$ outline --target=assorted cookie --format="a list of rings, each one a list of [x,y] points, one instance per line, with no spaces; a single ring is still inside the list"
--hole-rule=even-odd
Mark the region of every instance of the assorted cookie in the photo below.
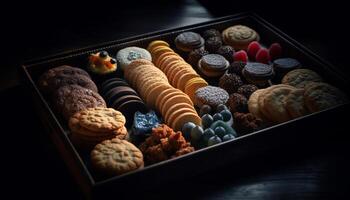
[[[115,138],[124,139],[128,139],[128,134],[127,130],[125,126],[126,119],[122,113],[112,108],[98,107],[90,108],[80,111],[76,113],[70,118],[69,123],[69,127],[71,131],[71,135],[70,136],[74,144],[82,150],[90,150],[96,145],[102,141]]]
[[[132,67],[127,67],[124,74],[126,79],[130,83],[132,83],[133,87],[140,93],[141,97],[146,103],[149,107],[156,110],[163,116],[163,120],[172,128],[177,131],[181,129],[184,123],[190,121],[196,124],[200,125],[201,121],[193,105],[193,103],[189,96],[180,90],[175,88],[169,84],[167,77],[161,70],[156,67],[151,63],[142,62],[142,60],[137,62],[136,61],[131,63]],[[180,109],[173,109],[175,108],[179,108],[179,104],[183,107]]]
[[[91,79],[88,73],[84,70],[79,68],[66,65],[62,65],[64,66],[61,66],[50,69],[41,75],[38,81],[38,85],[41,91],[45,93],[50,95],[56,91],[58,89],[63,86],[70,85],[78,85],[85,88],[89,89],[95,92],[98,92],[97,87],[93,81]]]
[[[109,176],[120,175],[159,162],[176,157],[210,146],[234,139],[239,136],[253,132],[270,125],[280,123],[349,102],[345,94],[335,87],[323,82],[323,78],[315,72],[304,68],[298,60],[284,56],[280,43],[273,43],[268,47],[259,43],[260,37],[256,31],[249,27],[241,25],[234,25],[223,30],[209,29],[200,34],[193,32],[185,32],[178,34],[173,43],[162,40],[151,41],[146,49],[138,47],[127,47],[119,50],[115,59],[105,51],[89,54],[87,68],[88,72],[82,69],[65,65],[50,69],[41,75],[38,80],[38,86],[45,95],[50,98],[54,109],[66,120],[70,131],[68,136],[80,153],[89,153],[92,168],[98,175]],[[115,73],[119,68],[123,71],[123,75]],[[99,89],[94,83],[98,81]],[[175,45],[175,50],[170,46]]]
[[[144,167],[143,155],[141,151],[135,146],[131,143],[125,140],[123,140],[116,138],[112,138],[114,139],[104,141],[96,145],[92,151],[90,155],[91,159],[91,162],[93,169],[102,174],[110,176],[115,175],[119,175],[142,168]]]

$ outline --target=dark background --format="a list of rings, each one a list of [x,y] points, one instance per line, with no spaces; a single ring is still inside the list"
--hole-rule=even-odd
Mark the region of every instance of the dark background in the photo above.
[[[10,2],[2,8],[1,17],[1,48],[4,52],[0,68],[0,102],[3,106],[1,114],[2,168],[2,180],[7,187],[1,189],[13,197],[24,197],[40,199],[79,199],[80,197],[65,168],[47,137],[26,93],[21,86],[18,75],[18,67],[26,60],[113,40],[167,28],[174,28],[206,21],[218,17],[245,11],[254,11],[273,24],[338,67],[348,76],[349,31],[347,30],[349,14],[346,4],[339,0],[308,4],[304,1],[244,1],[204,0],[200,1],[186,0],[166,2],[154,0],[152,1],[142,1],[118,2],[74,3],[66,1],[42,2]],[[348,154],[347,153],[349,142],[345,140],[318,147],[312,147],[306,151],[292,153],[285,151],[275,152],[275,156],[255,159],[258,161],[242,165],[243,170],[238,173],[229,165],[222,169],[216,169],[193,179],[183,180],[179,183],[175,183],[170,187],[179,187],[179,193],[170,188],[164,192],[156,194],[149,194],[143,198],[183,198],[181,192],[190,194],[184,198],[203,199],[338,199],[348,195],[349,184],[347,184],[349,176]]]

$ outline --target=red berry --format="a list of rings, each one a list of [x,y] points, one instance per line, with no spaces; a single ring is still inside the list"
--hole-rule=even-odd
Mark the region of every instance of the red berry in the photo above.
[[[282,52],[282,48],[280,44],[278,43],[273,43],[269,48],[269,52],[271,60],[274,60],[280,57],[281,57]]]
[[[266,48],[262,48],[257,52],[256,57],[256,61],[261,63],[268,64],[270,60],[269,52]]]
[[[261,47],[259,43],[260,42],[255,41],[251,42],[248,46],[247,51],[247,55],[248,53],[249,58],[254,60],[258,51],[259,51]]]
[[[241,61],[246,63],[248,61],[248,57],[246,52],[244,50],[240,50],[240,51],[234,53],[234,61]]]

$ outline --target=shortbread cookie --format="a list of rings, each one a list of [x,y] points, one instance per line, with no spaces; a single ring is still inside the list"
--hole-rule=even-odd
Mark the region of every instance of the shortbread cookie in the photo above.
[[[280,86],[282,87],[276,87],[270,90],[266,91],[266,93],[264,97],[264,106],[262,109],[266,111],[264,113],[268,118],[274,122],[284,122],[290,120],[291,118],[286,108],[286,102],[287,96],[295,89],[293,88]]]
[[[259,103],[258,103],[260,95],[264,92],[265,89],[259,89],[252,93],[248,101],[248,108],[249,112],[253,114],[255,117],[263,120],[267,118],[265,117],[264,117],[259,108]]]
[[[122,174],[138,169],[142,168],[144,164],[143,160],[143,156],[141,151],[131,143],[125,140],[122,140],[115,138],[111,140],[106,140],[95,146],[91,153],[91,160],[93,168],[99,172],[103,174],[112,175],[118,175]]]
[[[106,132],[115,130],[123,127],[126,121],[126,120],[122,113],[112,108],[95,107],[97,108],[91,108],[84,110],[80,112],[73,116],[79,118],[80,124],[82,126],[90,130],[98,132]]]
[[[257,32],[250,28],[246,26],[242,25],[237,25],[229,27],[222,32],[222,36],[224,43],[234,47],[235,50],[247,50],[248,45],[253,41],[259,41],[260,38]]]
[[[281,82],[282,84],[286,84],[299,88],[304,88],[306,84],[310,83],[311,82],[321,82],[323,81],[321,77],[315,72],[311,70],[307,69],[296,69],[287,73],[283,78]]]

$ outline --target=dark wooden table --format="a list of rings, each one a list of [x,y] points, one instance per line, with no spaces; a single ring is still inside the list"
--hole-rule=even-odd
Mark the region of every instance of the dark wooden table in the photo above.
[[[13,198],[22,197],[41,199],[77,199],[81,198],[62,161],[47,137],[26,93],[19,83],[16,67],[25,60],[79,47],[162,29],[182,26],[209,20],[213,18],[246,10],[250,8],[244,4],[240,8],[233,2],[218,1],[212,2],[202,1],[202,4],[191,0],[186,0],[163,4],[155,0],[124,5],[115,4],[117,12],[92,14],[88,12],[77,12],[78,6],[68,7],[58,3],[45,6],[59,8],[55,10],[37,8],[32,5],[30,11],[23,8],[21,18],[8,20],[4,24],[10,31],[6,33],[3,49],[7,49],[8,55],[0,69],[0,101],[3,108],[1,113],[2,139],[2,182],[7,184],[2,190]],[[349,192],[348,180],[350,176],[348,160],[349,140],[341,140],[310,147],[302,151],[288,151],[274,152],[270,156],[255,158],[237,167],[232,164],[219,169],[215,169],[199,176],[166,185],[146,194],[141,194],[142,199],[278,199],[345,199]],[[257,4],[253,9],[275,25],[344,70],[347,63],[346,52],[341,51],[342,37],[337,37],[338,31],[345,35],[345,31],[341,28],[344,22],[343,15],[336,12],[331,15],[323,15],[324,10],[317,10],[311,13],[305,8],[295,15],[296,6],[291,5],[290,10],[284,5],[279,9],[274,9]],[[42,24],[42,18],[50,19],[52,23]],[[86,5],[79,9],[87,10],[92,8]],[[64,12],[61,8],[67,8]]]

